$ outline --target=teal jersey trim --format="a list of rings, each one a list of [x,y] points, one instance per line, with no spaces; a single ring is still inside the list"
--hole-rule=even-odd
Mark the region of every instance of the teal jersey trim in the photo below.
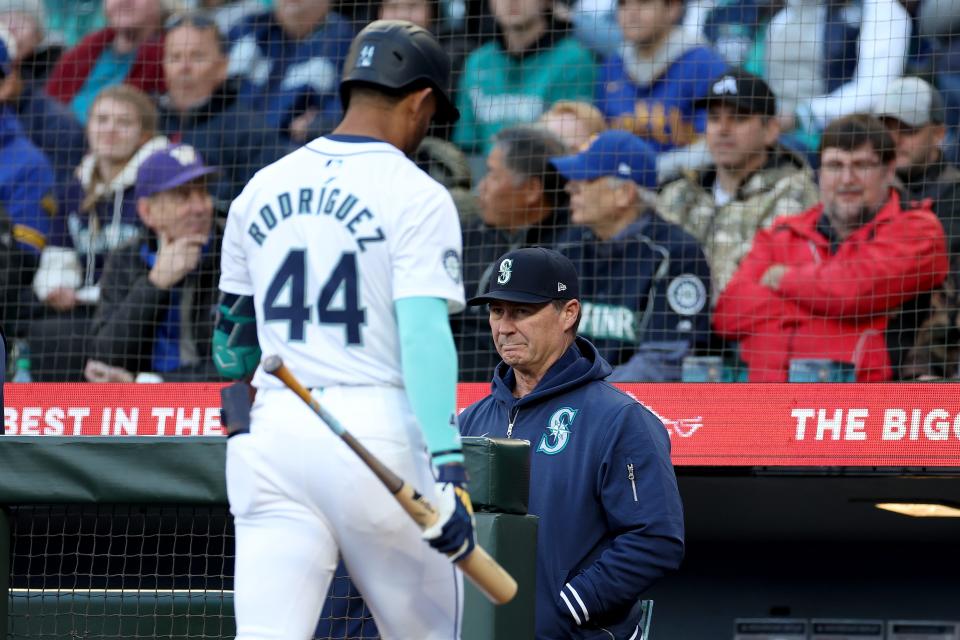
[[[399,331],[403,377],[406,390],[412,409],[420,424],[435,466],[451,463],[463,463],[463,457],[456,415],[457,357],[445,300],[431,297],[402,298],[395,302]]]

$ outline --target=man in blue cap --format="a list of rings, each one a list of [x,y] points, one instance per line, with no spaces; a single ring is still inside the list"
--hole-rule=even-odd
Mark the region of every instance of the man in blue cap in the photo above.
[[[642,614],[638,598],[662,576],[680,566],[684,548],[683,511],[670,458],[670,439],[659,418],[605,380],[612,370],[594,345],[576,333],[581,317],[581,285],[574,264],[558,251],[537,247],[508,251],[492,264],[493,277],[486,292],[469,300],[468,305],[485,305],[491,334],[502,361],[494,370],[490,396],[468,407],[458,418],[462,435],[522,439],[532,443],[529,512],[539,517],[536,572],[535,631],[536,639],[638,638]]]
[[[101,300],[92,323],[91,357],[84,372],[88,380],[100,382],[160,381],[198,381],[219,379],[210,356],[214,313],[218,294],[219,256],[213,204],[206,178],[217,170],[206,165],[194,148],[187,145],[175,145],[149,155],[139,169],[135,188],[138,212],[147,230],[140,238],[117,249],[108,259],[101,282]]]
[[[587,149],[576,155],[552,158],[553,165],[568,181],[572,223],[582,225],[572,241],[561,246],[561,250],[572,260],[581,276],[583,315],[579,333],[592,339],[609,363],[617,367],[612,379],[627,381],[679,381],[683,357],[708,344],[710,277],[708,264],[698,243],[678,226],[667,222],[655,212],[656,154],[649,144],[628,132],[611,130],[600,134]]]

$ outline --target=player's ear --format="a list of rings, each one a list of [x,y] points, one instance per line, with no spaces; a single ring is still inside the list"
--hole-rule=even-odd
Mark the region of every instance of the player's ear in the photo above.
[[[409,97],[411,110],[416,113],[420,113],[422,109],[428,108],[432,106],[435,110],[435,101],[434,90],[430,87],[425,87],[411,93]]]

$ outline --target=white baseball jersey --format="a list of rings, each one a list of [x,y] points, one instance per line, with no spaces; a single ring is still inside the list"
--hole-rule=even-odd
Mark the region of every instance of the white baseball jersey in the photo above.
[[[259,343],[264,354],[278,354],[307,388],[340,385],[403,385],[394,301],[408,297],[434,297],[447,300],[451,313],[464,307],[464,293],[461,278],[461,238],[458,214],[449,193],[392,145],[368,138],[335,136],[319,138],[258,172],[231,206],[223,242],[220,290],[254,297]],[[253,384],[259,388],[281,387],[282,383],[258,369]]]

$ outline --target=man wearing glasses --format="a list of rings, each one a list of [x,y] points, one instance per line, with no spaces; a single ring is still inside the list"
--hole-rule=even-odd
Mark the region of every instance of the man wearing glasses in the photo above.
[[[940,284],[947,274],[948,256],[943,228],[927,203],[903,202],[892,187],[896,165],[896,146],[884,126],[872,116],[855,115],[841,118],[828,125],[821,139],[820,203],[800,215],[777,220],[770,229],[758,232],[753,247],[719,299],[713,318],[714,330],[727,338],[740,341],[740,355],[748,365],[750,381],[770,382],[785,381],[791,359],[815,358],[853,364],[857,381],[885,381],[893,376],[885,336],[889,314],[908,301]]]

